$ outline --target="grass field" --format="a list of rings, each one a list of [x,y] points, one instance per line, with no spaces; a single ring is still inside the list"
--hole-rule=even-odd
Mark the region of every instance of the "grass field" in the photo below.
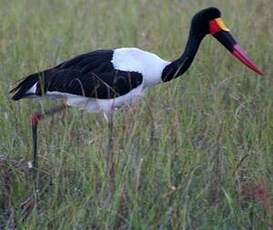
[[[273,229],[273,223],[273,54],[273,0],[254,1],[250,0],[198,0],[194,1],[176,0],[89,0],[50,0],[46,1],[26,0],[0,0],[0,193],[0,229],[12,229],[16,223],[19,229]],[[24,221],[20,213],[20,203],[32,193],[33,185],[30,175],[24,170],[27,161],[31,159],[31,137],[30,116],[32,112],[53,106],[56,102],[24,100],[16,103],[8,100],[8,91],[15,81],[28,74],[54,65],[75,55],[100,48],[135,46],[155,53],[168,60],[174,59],[183,51],[192,15],[206,6],[216,6],[220,8],[225,22],[242,46],[266,73],[264,77],[258,77],[238,62],[215,40],[209,37],[204,40],[190,70],[177,80],[147,90],[142,100],[130,107],[121,109],[114,114],[113,147],[115,176],[113,186],[107,174],[108,131],[106,122],[100,114],[85,113],[72,108],[42,122],[39,128],[39,164],[41,172],[39,203]]]

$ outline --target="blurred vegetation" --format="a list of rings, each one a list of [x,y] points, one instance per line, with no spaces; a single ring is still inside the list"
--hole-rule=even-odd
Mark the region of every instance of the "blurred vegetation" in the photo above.
[[[0,0],[0,163],[0,230],[17,225],[20,229],[272,229],[273,171],[273,55],[273,4],[272,0],[255,1],[251,0],[198,0],[194,1],[176,0],[47,0]],[[156,53],[169,61],[180,55],[186,42],[191,18],[198,10],[210,6],[215,6],[221,9],[224,20],[234,36],[266,73],[264,77],[258,77],[239,63],[215,40],[208,36],[203,42],[191,69],[179,79],[147,90],[143,99],[134,105],[117,111],[114,115],[114,136],[113,149],[116,175],[112,186],[106,173],[106,162],[108,138],[107,124],[101,114],[84,113],[74,108],[43,121],[39,127],[39,163],[41,174],[39,204],[24,222],[20,214],[20,203],[32,193],[32,181],[25,169],[27,160],[31,160],[31,136],[30,115],[34,111],[51,107],[57,102],[24,100],[16,103],[8,100],[8,91],[17,80],[30,73],[53,66],[75,55],[100,48],[137,47]]]

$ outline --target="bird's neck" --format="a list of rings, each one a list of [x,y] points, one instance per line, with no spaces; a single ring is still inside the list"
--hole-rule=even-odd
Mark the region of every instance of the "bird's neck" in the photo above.
[[[178,77],[184,73],[190,66],[193,61],[196,54],[198,50],[200,44],[205,35],[201,34],[203,33],[198,33],[198,31],[191,30],[190,33],[189,38],[184,51],[182,55],[177,59],[173,61],[168,65],[165,67],[162,73],[162,81],[165,82],[169,81]]]

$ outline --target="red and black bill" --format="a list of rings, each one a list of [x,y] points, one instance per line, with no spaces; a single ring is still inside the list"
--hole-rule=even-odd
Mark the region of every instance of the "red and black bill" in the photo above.
[[[257,67],[257,66],[240,46],[232,36],[228,29],[223,22],[221,18],[219,18],[212,20],[209,24],[210,34],[214,36],[223,46],[231,52],[234,57],[235,57],[248,67],[254,71],[259,75],[263,75],[264,74],[262,70]]]

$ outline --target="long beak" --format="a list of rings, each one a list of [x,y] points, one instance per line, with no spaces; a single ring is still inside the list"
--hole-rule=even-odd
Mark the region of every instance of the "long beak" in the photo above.
[[[240,60],[241,62],[254,71],[259,75],[263,75],[264,74],[262,70],[257,67],[256,65],[250,58],[247,54],[240,46],[235,40],[229,32],[221,30],[221,31],[218,32],[213,34],[214,37],[224,46],[231,52],[233,56]]]

